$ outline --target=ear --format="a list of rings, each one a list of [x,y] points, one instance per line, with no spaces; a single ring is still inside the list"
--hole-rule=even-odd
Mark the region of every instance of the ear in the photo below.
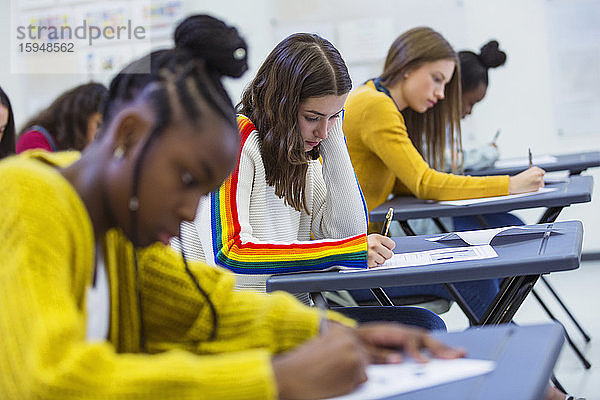
[[[152,123],[143,112],[139,112],[134,109],[131,109],[118,116],[113,137],[113,150],[120,149],[119,151],[122,151],[122,157],[128,158],[137,146],[144,142],[150,133],[152,127]]]

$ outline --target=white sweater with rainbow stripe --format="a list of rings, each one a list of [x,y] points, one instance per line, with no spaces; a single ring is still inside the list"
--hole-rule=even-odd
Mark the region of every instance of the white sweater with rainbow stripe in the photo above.
[[[182,236],[186,256],[224,267],[236,273],[236,288],[264,291],[266,279],[275,273],[321,270],[337,266],[366,267],[367,251],[367,210],[348,153],[342,129],[342,119],[338,119],[328,133],[328,137],[321,144],[322,165],[319,160],[311,161],[307,172],[306,187],[306,202],[310,214],[296,210],[275,194],[273,186],[267,185],[258,134],[252,122],[246,116],[238,116],[238,124],[241,137],[241,149],[237,166],[232,174],[217,191],[201,200],[194,223],[183,223]]]

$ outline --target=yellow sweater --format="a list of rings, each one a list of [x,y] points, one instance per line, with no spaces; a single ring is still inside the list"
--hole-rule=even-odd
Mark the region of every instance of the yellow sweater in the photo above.
[[[139,319],[133,265],[133,247],[120,231],[113,229],[105,236],[105,258],[110,290],[110,328],[108,341],[86,342],[86,287],[91,284],[95,244],[91,222],[85,206],[74,189],[54,167],[75,161],[77,154],[35,152],[6,159],[0,164],[0,354],[0,399],[270,399],[278,397],[271,365],[271,355],[292,348],[315,335],[318,329],[317,311],[303,306],[290,295],[279,293],[272,295],[233,291],[234,280],[231,274],[217,268],[194,262],[189,266],[215,305],[218,316],[217,339],[208,342],[212,320],[208,306],[185,272],[180,255],[159,243],[137,252],[147,348],[152,354],[140,353]],[[344,317],[331,313],[330,317],[350,324]]]
[[[369,211],[383,203],[394,189],[394,194],[414,195],[419,198],[437,200],[452,200],[495,196],[508,194],[509,176],[478,177],[462,176],[439,172],[429,167],[409,138],[403,116],[398,110],[393,100],[384,93],[378,91],[371,80],[352,92],[346,101],[343,129],[346,136],[349,153]],[[396,178],[399,184],[394,188]]]

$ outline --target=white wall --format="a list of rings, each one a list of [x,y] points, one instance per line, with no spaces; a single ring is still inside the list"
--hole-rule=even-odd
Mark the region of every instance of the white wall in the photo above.
[[[236,26],[249,41],[250,71],[241,79],[226,82],[234,101],[238,100],[243,88],[255,73],[262,60],[281,38],[291,32],[303,30],[321,33],[339,47],[342,55],[352,61],[348,63],[355,86],[380,72],[384,54],[362,60],[356,53],[369,50],[369,46],[385,49],[397,34],[414,26],[427,25],[443,33],[457,49],[467,48],[476,50],[489,39],[496,38],[509,55],[505,67],[490,72],[490,86],[485,100],[476,106],[473,114],[463,125],[465,141],[476,140],[482,142],[490,139],[498,128],[502,131],[499,141],[502,156],[524,156],[529,146],[536,153],[569,153],[583,151],[600,150],[600,126],[594,134],[583,136],[558,136],[554,113],[553,96],[555,92],[551,64],[555,61],[554,44],[548,42],[548,22],[546,12],[551,0],[505,0],[501,2],[488,0],[306,0],[301,2],[289,0],[209,0],[186,0],[186,11],[191,12],[208,12]],[[42,75],[24,76],[9,74],[9,62],[0,63],[0,83],[11,95],[18,123],[34,112],[37,105],[44,104],[65,89],[85,80],[85,76]],[[600,214],[596,205],[600,194],[597,183],[592,203],[572,206],[564,210],[559,219],[581,219],[585,223],[584,252],[600,252]],[[350,43],[340,36],[340,32],[352,32],[352,28],[369,31],[371,25],[376,30],[372,42]],[[0,35],[5,38],[9,36],[8,1],[0,1]],[[541,210],[519,212],[529,223],[535,222]],[[4,39],[0,41],[0,54],[9,54],[9,41]],[[589,172],[598,181],[600,177],[600,167]]]

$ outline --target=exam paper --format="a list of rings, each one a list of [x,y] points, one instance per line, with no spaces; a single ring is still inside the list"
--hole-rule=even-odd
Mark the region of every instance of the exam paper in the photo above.
[[[522,158],[500,159],[494,163],[494,168],[526,167],[530,166],[529,165],[529,161],[527,157]],[[539,164],[545,164],[554,163],[558,160],[557,157],[550,155],[542,155],[538,156],[532,156],[532,162],[534,165]]]
[[[494,249],[489,245],[481,245],[483,246],[460,247],[455,247],[416,252],[402,253],[395,254],[383,264],[379,265],[376,269],[386,269],[425,265],[462,261],[482,259],[498,257]],[[346,273],[364,271],[364,269],[343,269],[339,272]]]
[[[520,231],[519,233],[527,234],[530,233],[545,233],[548,227],[544,226],[538,226],[534,227],[528,226],[512,226],[490,229],[470,231],[453,232],[431,238],[425,239],[433,242],[446,240],[461,239],[469,245],[481,245],[490,244],[494,237],[496,237],[499,233],[510,230]]]
[[[407,362],[400,364],[368,365],[367,370],[368,381],[360,386],[357,390],[347,395],[332,398],[329,400],[366,400],[386,398],[390,396],[409,392],[446,383],[489,373],[495,369],[495,361],[472,359],[453,359],[447,360],[433,359],[425,364],[418,364],[414,362]]]
[[[454,205],[459,206],[463,206],[467,205],[485,203],[497,201],[502,201],[514,198],[529,196],[534,195],[551,192],[557,190],[557,188],[542,187],[536,191],[532,192],[501,196],[487,197],[474,199],[470,199],[449,201],[439,201],[438,204]]]

